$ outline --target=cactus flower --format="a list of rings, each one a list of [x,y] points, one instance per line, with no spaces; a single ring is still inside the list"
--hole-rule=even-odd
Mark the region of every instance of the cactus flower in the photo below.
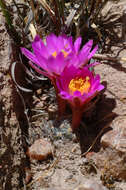
[[[72,37],[68,37],[64,35],[58,36],[58,37],[53,34],[51,34],[46,38],[46,42],[44,43],[38,35],[37,35],[32,43],[32,45],[33,53],[29,51],[29,50],[25,48],[21,48],[22,53],[30,60],[30,64],[37,72],[46,76],[50,78],[55,78],[56,76],[61,74],[61,73],[64,69],[66,65],[66,62],[63,60],[67,57],[73,52],[74,48],[72,41]],[[77,47],[76,48],[77,50]]]
[[[69,66],[68,68],[64,70],[59,78],[57,78],[56,84],[59,91],[59,96],[63,99],[64,99],[70,104],[72,111],[72,127],[73,131],[77,128],[80,123],[82,115],[85,109],[85,107],[103,88],[104,90],[104,86],[101,84],[100,83],[100,76],[98,75],[94,76],[94,74],[89,70],[87,66],[86,66],[81,69],[74,66]]]
[[[53,34],[51,34],[46,37],[46,42],[44,43],[38,35],[37,35],[32,43],[32,45],[33,53],[29,51],[29,50],[25,48],[21,48],[22,53],[30,60],[30,64],[37,72],[46,76],[50,78],[55,78],[62,73],[62,72],[66,66],[66,59],[68,60],[69,58],[69,63],[70,65],[74,65],[74,63],[76,67],[80,67],[81,65],[85,65],[91,58],[95,53],[96,52],[98,47],[97,46],[91,51],[93,43],[92,39],[88,42],[80,49],[81,41],[82,41],[81,36],[77,38],[73,44],[72,37],[68,37],[65,35],[56,36]]]

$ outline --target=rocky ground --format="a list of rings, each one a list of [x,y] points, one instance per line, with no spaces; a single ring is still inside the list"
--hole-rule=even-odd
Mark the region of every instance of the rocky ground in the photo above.
[[[81,126],[76,134],[72,134],[70,126],[71,116],[70,110],[62,120],[56,120],[57,110],[56,97],[55,99],[54,90],[48,81],[42,82],[41,88],[32,92],[23,92],[17,88],[11,77],[12,69],[10,69],[11,64],[15,61],[17,48],[12,49],[12,41],[5,26],[5,20],[0,12],[0,151],[0,190],[20,190],[24,189],[35,190],[86,190],[126,190],[126,62],[115,62],[103,60],[100,62],[103,64],[96,66],[96,72],[101,75],[102,81],[106,88],[104,92],[100,96],[90,118],[86,116],[87,120],[83,117]],[[106,39],[106,46],[103,53],[108,57],[126,57],[126,45],[125,37],[126,33],[124,21],[126,6],[125,2],[121,0],[117,2],[111,1],[107,4],[102,13],[102,17],[108,30],[112,34],[110,38]],[[25,74],[19,60],[15,69],[18,76],[18,82],[24,87]]]

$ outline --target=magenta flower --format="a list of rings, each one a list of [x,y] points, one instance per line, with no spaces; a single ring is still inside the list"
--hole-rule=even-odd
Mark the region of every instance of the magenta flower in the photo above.
[[[79,36],[73,44],[72,37],[68,37],[65,35],[55,36],[54,34],[50,34],[46,39],[46,40],[45,44],[38,35],[37,35],[32,43],[33,53],[29,51],[29,50],[25,48],[21,48],[22,53],[30,60],[30,64],[37,72],[46,76],[50,78],[56,78],[57,75],[60,75],[68,63],[68,61],[66,64],[66,59],[69,60],[69,64],[71,65],[77,64],[74,66],[79,67],[86,64],[96,52],[98,47],[97,46],[91,51],[93,43],[93,41],[91,40],[83,46],[84,47],[80,50],[81,41],[83,40]]]
[[[82,40],[79,36],[79,39],[78,37],[74,44],[75,52],[72,56],[70,60],[70,65],[73,65],[78,68],[81,68],[87,64],[96,52],[98,48],[97,44],[92,51],[91,51],[93,44],[93,40],[89,40],[82,48],[83,49],[80,49],[81,41]],[[94,65],[98,64],[100,63],[94,63]]]
[[[61,74],[64,69],[66,65],[66,63],[63,59],[71,55],[72,54],[74,50],[74,46],[72,42],[72,37],[68,37],[64,35],[58,36],[58,37],[53,34],[47,36],[45,45],[44,43],[38,35],[37,35],[32,43],[33,53],[29,51],[29,50],[25,48],[21,48],[22,53],[30,60],[30,65],[39,73],[49,77],[49,78],[56,77],[56,76]]]
[[[80,123],[81,118],[87,104],[90,101],[103,89],[104,89],[104,87],[101,83],[100,85],[100,76],[98,75],[94,76],[92,72],[91,72],[86,65],[83,69],[76,68],[75,66],[71,66],[66,69],[63,72],[59,78],[58,77],[56,82],[59,93],[59,94],[61,98],[67,100],[70,105],[72,109],[72,127],[73,131],[77,128]]]

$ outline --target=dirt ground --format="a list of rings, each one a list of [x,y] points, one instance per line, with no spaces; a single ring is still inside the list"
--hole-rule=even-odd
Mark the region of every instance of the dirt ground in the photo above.
[[[89,152],[91,155],[93,151],[98,154],[102,147],[100,141],[103,135],[109,131],[109,127],[113,128],[115,126],[126,121],[126,62],[116,62],[101,60],[102,64],[96,67],[96,73],[101,74],[102,81],[106,88],[99,98],[95,108],[92,113],[92,117],[84,116],[82,121],[81,126],[76,134],[72,134],[70,126],[71,120],[71,113],[69,110],[66,116],[59,120],[56,119],[57,113],[57,107],[55,94],[53,88],[48,80],[43,81],[39,89],[32,92],[23,92],[18,89],[12,81],[10,74],[10,66],[12,62],[11,56],[12,52],[12,42],[5,26],[5,20],[0,11],[0,190],[60,190],[73,190],[88,179],[93,180],[101,184],[106,185],[107,189],[116,190],[126,190],[126,181],[123,179],[113,179],[113,182],[106,181],[101,178],[102,172],[94,161],[82,155],[84,153],[88,150],[99,133],[106,125],[108,130],[104,130],[97,140],[95,144]],[[110,38],[106,39],[106,46],[104,50],[107,56],[118,57],[126,57],[126,45],[125,37],[126,33],[123,22],[123,8],[126,7],[126,2],[122,1],[112,2],[106,6],[102,14],[105,25],[108,29],[109,33],[113,34]],[[43,161],[30,160],[26,155],[27,148],[40,138],[44,138],[51,142],[54,149],[53,156],[50,158]],[[23,69],[18,62],[16,68],[16,72],[19,77],[18,82],[24,86],[25,74]],[[36,80],[34,85],[29,88],[36,88]],[[15,59],[16,49],[12,58]]]

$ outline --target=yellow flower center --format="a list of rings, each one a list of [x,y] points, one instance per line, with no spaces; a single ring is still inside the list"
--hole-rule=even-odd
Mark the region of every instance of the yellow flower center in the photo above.
[[[61,52],[63,53],[64,57],[67,57],[68,55],[68,53],[64,50],[62,48]],[[52,53],[52,56],[56,58],[57,54],[56,50],[55,52]]]
[[[55,52],[52,53],[52,56],[56,58],[57,54],[56,50]]]
[[[67,57],[68,55],[68,53],[64,50],[62,48],[61,52],[63,53],[64,57]]]
[[[80,78],[76,77],[76,78],[71,80],[68,87],[70,91],[71,94],[74,94],[75,91],[79,91],[81,94],[81,95],[85,93],[88,93],[91,85],[89,80],[90,80],[88,76],[85,78]]]

